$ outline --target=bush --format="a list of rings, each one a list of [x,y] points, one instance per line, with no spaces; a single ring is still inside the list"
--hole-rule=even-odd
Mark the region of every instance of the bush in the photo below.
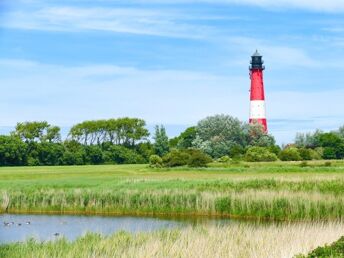
[[[149,161],[150,167],[154,167],[159,168],[157,167],[162,167],[163,161],[161,157],[157,155],[152,155],[149,157]]]
[[[211,157],[200,150],[196,149],[179,150],[175,149],[174,149],[163,157],[162,159],[163,163],[163,166],[168,167],[172,167],[183,166],[187,165],[190,167],[206,167],[208,163],[212,162],[212,161]]]
[[[307,167],[310,165],[306,162],[308,161],[302,161],[299,166],[302,167]]]
[[[298,150],[302,160],[312,160],[312,157],[310,149],[305,148],[302,148],[298,149]]]
[[[87,163],[93,164],[95,165],[103,163],[104,160],[103,153],[102,149],[98,146],[96,145],[92,145],[90,146],[86,146],[85,148],[87,160]]]
[[[105,152],[105,161],[109,163],[122,164],[143,164],[145,163],[145,159],[140,155],[133,150],[123,146],[117,145],[112,145],[108,147],[108,148]]]
[[[19,166],[26,165],[27,163],[27,156],[28,146],[24,142],[23,143],[19,137],[9,136],[0,136],[0,165],[3,166]]]
[[[223,163],[227,163],[231,160],[229,156],[227,155],[225,156],[220,157],[222,158],[217,159],[217,162]]]
[[[172,167],[183,166],[188,164],[189,156],[189,154],[184,151],[182,151],[174,149],[175,150],[173,150],[165,155],[162,159],[163,161],[163,165],[167,167]]]
[[[326,161],[324,164],[325,167],[329,167],[333,164],[329,161]]]
[[[326,245],[322,247],[319,247],[314,250],[306,256],[299,255],[298,257],[310,258],[321,257],[344,257],[344,236],[343,236],[336,242],[330,245]]]
[[[336,153],[336,149],[332,147],[325,147],[323,151],[323,158],[326,159],[335,159],[337,158]]]
[[[199,150],[194,149],[190,149],[186,151],[189,155],[189,157],[187,165],[190,167],[206,167],[208,163],[212,162],[212,158],[210,156]]]
[[[318,150],[317,152],[317,150],[309,149],[312,161],[313,160],[321,160],[322,158],[322,152],[323,154],[322,148],[319,148],[319,152]],[[320,152],[319,153],[320,150],[321,151],[321,155]]]
[[[245,160],[251,162],[273,161],[276,161],[277,159],[277,158],[276,154],[272,153],[268,148],[264,147],[250,147],[247,151],[245,155]]]
[[[301,159],[300,153],[299,153],[298,149],[294,147],[290,147],[285,149],[280,152],[279,157],[282,161],[300,161]]]

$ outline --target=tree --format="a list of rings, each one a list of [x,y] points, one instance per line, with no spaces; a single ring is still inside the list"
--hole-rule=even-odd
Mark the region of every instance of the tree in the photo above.
[[[268,134],[264,131],[264,127],[260,124],[259,123],[256,123],[252,124],[248,124],[244,125],[245,135],[247,135],[247,145],[250,146],[256,146],[265,147],[274,146],[275,144],[275,140],[273,136]]]
[[[51,126],[48,122],[44,121],[39,121],[41,122],[33,121],[35,122],[31,122],[17,123],[15,130],[12,134],[17,136],[21,138],[23,141],[28,142],[43,142],[47,141],[52,142],[59,142],[60,140],[60,128],[56,126]]]
[[[169,152],[169,144],[168,137],[166,133],[165,127],[163,125],[159,126],[157,125],[155,128],[155,134],[153,138],[154,138],[155,142],[154,147],[156,154],[160,156],[161,157],[165,155],[165,154]]]
[[[189,127],[177,137],[174,138],[169,141],[169,146],[173,148],[186,149],[190,148],[194,145],[192,144],[196,137],[196,127]]]
[[[206,153],[215,158],[218,158],[229,154],[230,149],[235,143],[241,146],[245,146],[246,139],[244,131],[244,124],[237,119],[230,116],[224,115],[216,115],[214,116],[208,117],[198,122],[196,129],[197,136],[193,142],[194,147],[198,148],[202,150]]]
[[[134,147],[137,142],[144,140],[149,136],[149,132],[145,127],[146,124],[144,120],[136,118],[129,118],[125,117],[125,118],[102,120],[85,121],[81,123],[74,125],[71,129],[69,135],[72,139],[77,141],[85,145],[91,145],[95,144],[100,145],[106,142],[110,142],[113,144],[121,145],[129,147]]]
[[[20,166],[27,165],[27,144],[22,141],[19,137],[15,136],[0,136],[0,165],[3,166]]]
[[[58,143],[46,142],[42,142],[44,143],[36,143],[36,151],[35,149],[36,154],[36,158],[32,157],[33,155],[30,154],[31,158],[35,159],[36,161],[31,165],[50,165],[48,166],[58,165],[62,164],[62,160],[64,152],[64,147],[62,144]],[[33,162],[32,159],[31,162]]]
[[[319,136],[324,133],[322,131],[317,129],[314,133],[297,133],[295,139],[295,145],[300,148],[304,147],[305,148],[315,148],[320,146],[319,140]]]
[[[266,133],[260,124],[250,124],[244,123],[233,117],[226,115],[216,115],[214,116],[208,117],[198,122],[196,129],[195,128],[196,134],[193,141],[193,147],[200,149],[214,158],[217,158],[228,155],[234,157],[242,155],[244,153],[244,149],[249,146],[259,146],[263,147],[274,146],[275,142],[274,138]]]
[[[87,163],[96,165],[100,164],[104,162],[103,152],[101,148],[97,145],[91,145],[89,146],[85,146],[86,155],[87,161]]]
[[[324,149],[324,159],[326,155],[327,156],[332,158],[333,156],[332,152],[334,152],[334,156],[338,159],[342,159],[344,156],[344,139],[340,137],[337,133],[333,132],[329,132],[331,133],[325,133],[321,134],[318,138],[320,146],[325,148]],[[331,151],[329,150],[332,149]]]
[[[56,142],[61,142],[61,138],[60,129],[61,131],[60,127],[56,126],[49,126],[47,129],[46,135],[42,138],[45,140],[51,143],[53,142],[58,143]]]
[[[145,163],[145,159],[134,150],[128,148],[120,145],[110,145],[109,148],[104,151],[104,158],[105,162],[115,164],[141,164]]]

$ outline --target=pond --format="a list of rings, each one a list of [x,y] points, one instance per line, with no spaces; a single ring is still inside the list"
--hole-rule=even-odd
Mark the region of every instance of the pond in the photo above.
[[[156,218],[142,217],[120,216],[113,217],[107,216],[86,216],[64,215],[36,215],[0,214],[0,244],[24,241],[30,238],[34,238],[38,241],[44,241],[53,240],[61,237],[65,237],[70,240],[74,240],[88,232],[99,233],[103,235],[108,235],[119,231],[136,232],[143,232],[161,229],[172,228],[201,223],[227,223],[231,220],[201,219],[176,219]]]

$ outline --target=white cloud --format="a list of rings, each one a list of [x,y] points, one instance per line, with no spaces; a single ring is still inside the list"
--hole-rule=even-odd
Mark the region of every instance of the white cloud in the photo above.
[[[224,4],[250,5],[270,9],[277,9],[281,10],[292,9],[303,9],[312,11],[325,12],[340,12],[344,11],[344,2],[341,0],[133,0],[128,2],[145,3],[149,3],[172,4],[195,3]]]
[[[241,91],[244,84],[248,90],[248,79],[239,77],[222,77],[209,74],[187,71],[163,70],[141,70],[133,68],[104,65],[73,67],[66,67],[34,63],[30,66],[14,66],[15,63],[26,63],[26,61],[0,60],[2,93],[0,97],[0,110],[11,110],[2,116],[2,125],[10,125],[22,120],[45,119],[65,126],[80,120],[106,117],[133,116],[141,117],[152,123],[159,122],[165,123],[186,124],[192,123],[205,116],[215,113],[225,112],[241,117],[245,117],[248,111],[247,96],[247,91]],[[20,73],[20,77],[14,76]]]
[[[203,37],[209,28],[206,26],[194,26],[182,20],[190,18],[186,15],[173,10],[153,9],[117,8],[92,8],[70,7],[50,7],[36,10],[16,11],[7,14],[7,18],[2,25],[6,27],[33,30],[58,31],[82,31],[86,30],[91,31],[103,31],[119,33],[126,33],[174,37],[191,38],[198,38]]]
[[[234,45],[237,51],[236,53],[241,52],[240,56],[247,56],[247,53],[253,54],[253,49],[258,49],[261,54],[263,54],[265,60],[268,60],[269,66],[272,67],[306,67],[310,68],[319,67],[323,65],[328,60],[321,60],[321,63],[317,60],[310,56],[307,51],[301,48],[293,47],[285,45],[272,44],[272,42],[256,38],[244,37],[238,37],[230,37],[225,39],[229,47],[231,47]],[[240,63],[247,63],[247,59],[236,62]]]

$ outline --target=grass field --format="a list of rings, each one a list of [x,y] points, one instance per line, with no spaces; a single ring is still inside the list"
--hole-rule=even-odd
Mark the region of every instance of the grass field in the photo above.
[[[299,162],[246,163],[222,165],[214,164],[210,168],[200,169],[181,168],[169,169],[153,169],[145,165],[58,167],[28,167],[0,168],[0,203],[2,212],[37,212],[113,214],[198,215],[221,216],[283,220],[336,220],[344,218],[344,161],[333,161],[330,166],[323,161],[315,161],[301,167]]]

